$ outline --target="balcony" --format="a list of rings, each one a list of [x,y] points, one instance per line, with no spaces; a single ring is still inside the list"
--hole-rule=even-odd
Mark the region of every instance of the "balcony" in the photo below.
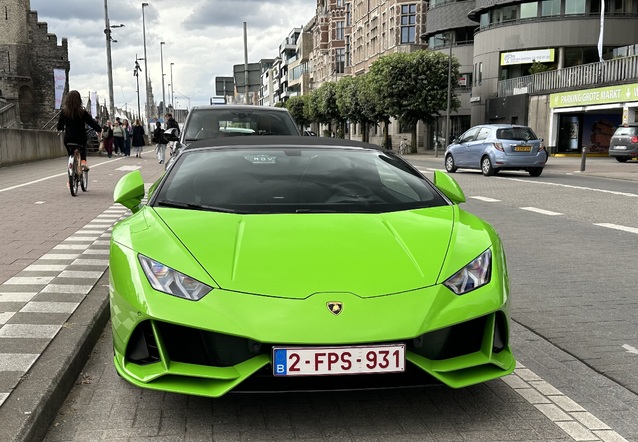
[[[616,59],[544,72],[526,76],[504,80],[498,82],[498,97],[504,97],[522,94],[545,94],[577,89],[585,89],[596,86],[635,82],[638,78],[638,55]]]

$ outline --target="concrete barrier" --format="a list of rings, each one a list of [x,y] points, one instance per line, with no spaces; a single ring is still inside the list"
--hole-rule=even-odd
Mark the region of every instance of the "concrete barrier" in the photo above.
[[[13,129],[0,129],[0,167],[23,163],[38,160],[65,157],[67,154],[62,142],[62,136],[56,132],[52,131]]]

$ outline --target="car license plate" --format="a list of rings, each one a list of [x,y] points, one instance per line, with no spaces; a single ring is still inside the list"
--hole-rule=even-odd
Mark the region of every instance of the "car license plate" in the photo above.
[[[612,148],[612,149],[619,150],[626,150],[627,148],[627,146],[615,146],[613,147]]]
[[[342,375],[347,374],[401,372],[405,371],[405,345],[398,345],[359,346],[345,347],[273,347],[273,375],[278,376]]]
[[[531,150],[531,146],[520,145],[514,147],[514,151],[519,152],[530,152]]]

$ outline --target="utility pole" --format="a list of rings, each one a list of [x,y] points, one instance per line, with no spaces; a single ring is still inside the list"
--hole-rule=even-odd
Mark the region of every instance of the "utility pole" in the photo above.
[[[111,31],[109,19],[108,14],[108,0],[104,0],[105,20],[105,27],[104,32],[106,35],[107,64],[108,83],[109,93],[109,117],[110,119],[114,118],[115,111],[114,106],[113,78],[112,73],[111,41]]]
[[[162,41],[161,43],[160,41],[161,62],[161,66],[162,86],[162,112],[160,116],[159,114],[160,119],[166,112],[166,105],[165,84],[164,78],[163,59],[163,46],[166,43]]]
[[[146,100],[145,116],[148,123],[150,116],[150,111],[151,107],[149,104],[149,95],[148,74],[147,57],[146,42],[145,21],[145,17],[144,8],[150,4],[145,1],[142,5],[143,25],[143,44],[144,48],[145,80],[146,84],[145,85],[146,89],[145,98],[146,96],[145,102]]]

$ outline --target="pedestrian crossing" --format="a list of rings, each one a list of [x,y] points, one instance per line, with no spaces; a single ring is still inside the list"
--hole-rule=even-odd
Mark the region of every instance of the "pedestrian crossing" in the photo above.
[[[116,222],[130,214],[127,209],[119,205],[113,205],[19,273],[0,285],[0,407],[5,402],[22,378],[34,364],[80,304],[89,294],[108,267],[110,231]]]

